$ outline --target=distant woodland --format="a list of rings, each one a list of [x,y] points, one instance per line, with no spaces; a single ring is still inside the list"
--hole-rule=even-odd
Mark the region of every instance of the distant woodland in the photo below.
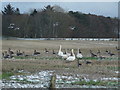
[[[5,36],[15,37],[26,38],[89,38],[117,38],[118,36],[118,19],[116,18],[107,17],[94,15],[89,13],[90,14],[86,14],[76,11],[77,12],[71,11],[66,12],[65,10],[58,6],[49,6],[51,5],[46,6],[42,9],[37,11],[36,9],[31,10],[31,12],[27,13],[20,13],[20,9],[18,8],[13,7],[11,4],[9,4],[5,6],[3,11],[2,12],[2,35]]]

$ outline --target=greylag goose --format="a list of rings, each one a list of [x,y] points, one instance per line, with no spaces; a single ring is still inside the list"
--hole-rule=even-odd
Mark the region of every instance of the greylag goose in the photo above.
[[[91,51],[93,50],[90,50],[91,57],[96,57],[98,56]]]
[[[43,52],[48,53],[49,53],[49,52],[45,47],[45,51]]]
[[[38,52],[35,50],[34,49],[33,55],[37,55],[41,53],[39,52]]]

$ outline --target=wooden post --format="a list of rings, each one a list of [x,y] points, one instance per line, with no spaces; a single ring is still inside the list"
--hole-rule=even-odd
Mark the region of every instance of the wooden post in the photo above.
[[[56,90],[55,86],[56,82],[56,75],[54,75],[51,77],[49,90]]]

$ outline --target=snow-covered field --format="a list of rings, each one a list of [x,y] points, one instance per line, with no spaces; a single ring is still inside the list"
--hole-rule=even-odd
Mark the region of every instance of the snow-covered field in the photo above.
[[[3,88],[49,88],[50,84],[51,77],[55,71],[51,71],[45,70],[47,71],[41,71],[37,73],[28,75],[18,75],[12,76],[11,75],[10,80],[6,80],[4,78],[2,84]],[[71,74],[65,73],[67,74],[61,75],[56,74],[56,83],[55,81],[56,85],[55,84],[56,88],[107,88],[112,86],[98,85],[75,85],[71,83],[83,81],[90,82],[91,79],[86,77],[89,75],[81,74],[82,75],[76,74]],[[112,78],[107,78],[103,77],[105,78],[101,78],[100,77],[101,81],[115,81],[117,82],[120,78],[110,77]],[[100,81],[99,78],[97,79],[93,79],[94,82]],[[30,72],[26,72],[22,70],[23,71],[18,71],[24,73],[28,73]],[[113,88],[117,88],[117,86],[113,86],[112,88],[115,87]]]
[[[27,75],[21,75],[11,76],[9,82],[8,80],[4,80],[3,78],[3,88],[48,88],[50,83],[51,76],[53,71],[42,71],[35,74]]]

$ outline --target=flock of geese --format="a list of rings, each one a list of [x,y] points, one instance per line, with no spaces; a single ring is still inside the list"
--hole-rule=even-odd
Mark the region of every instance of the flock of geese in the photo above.
[[[81,50],[78,48],[77,53],[75,56],[74,49],[71,49],[71,53],[68,53],[66,49],[64,53],[62,50],[62,45],[60,45],[58,53],[53,50],[52,54],[54,54],[62,58],[63,59],[65,59],[67,61],[74,61],[76,59],[82,59],[83,57]],[[15,56],[12,54],[16,54],[16,56],[25,56],[23,57],[31,56],[26,54],[25,53],[24,51],[22,52],[19,50],[16,51],[16,53],[11,50],[11,48],[9,48],[8,51],[4,51],[2,54],[2,58],[6,59],[7,58],[12,58]],[[93,53],[91,49],[90,52],[91,57],[99,57],[101,59],[105,59],[106,57],[101,55],[101,51],[99,49],[97,53],[98,54]],[[116,55],[109,50],[104,51],[110,56],[114,56]],[[42,54],[36,50],[34,50],[32,55],[35,56]],[[45,48],[44,52],[47,53],[49,53],[49,51]],[[117,46],[116,49],[118,51],[120,51],[120,50]]]

